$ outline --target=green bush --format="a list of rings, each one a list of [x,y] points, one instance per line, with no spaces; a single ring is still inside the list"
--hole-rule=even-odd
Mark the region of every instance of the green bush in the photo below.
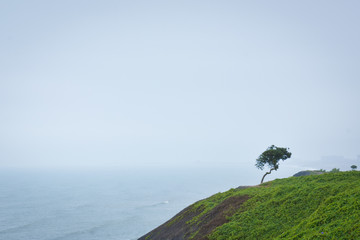
[[[245,211],[243,209],[229,218],[229,222],[224,224],[213,231],[209,238],[213,240],[264,239],[360,239],[360,173],[356,171],[348,171],[350,172],[327,173],[320,175],[313,175],[301,177],[294,177],[272,181],[270,184],[245,189],[233,190],[217,195],[212,201],[212,204],[207,204],[203,202],[198,203],[211,208],[221,199],[239,194],[246,194],[252,197],[244,204]]]

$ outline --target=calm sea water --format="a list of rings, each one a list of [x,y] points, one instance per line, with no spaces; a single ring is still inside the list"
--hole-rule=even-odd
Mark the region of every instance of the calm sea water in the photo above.
[[[76,170],[71,171],[37,170],[0,170],[0,239],[13,240],[114,240],[123,240],[136,239],[164,222],[188,205],[198,200],[239,185],[251,184],[249,176],[239,173],[239,169],[224,169],[224,175],[219,174],[219,168],[209,169],[156,169],[108,170]]]

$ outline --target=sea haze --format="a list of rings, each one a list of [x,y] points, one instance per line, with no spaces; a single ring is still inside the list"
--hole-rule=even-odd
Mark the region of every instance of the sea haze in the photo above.
[[[168,168],[150,168],[119,170],[57,170],[0,170],[0,239],[13,240],[95,240],[114,239],[121,240],[136,239],[167,220],[189,204],[218,192],[243,184],[252,184],[249,179],[240,169],[223,167],[220,172],[218,168]]]

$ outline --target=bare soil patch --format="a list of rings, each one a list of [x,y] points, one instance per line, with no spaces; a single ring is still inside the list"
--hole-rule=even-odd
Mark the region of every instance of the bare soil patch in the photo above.
[[[191,220],[195,217],[202,213],[202,209],[194,209],[192,205],[186,208],[179,213],[171,219],[162,225],[140,238],[138,240],[185,240],[189,239],[192,235],[196,233],[195,237],[192,239],[201,240],[208,240],[208,235],[218,227],[229,221],[227,219],[240,209],[244,202],[246,202],[250,197],[246,195],[239,196],[241,195],[228,198],[208,212],[201,216],[199,220],[196,224],[187,224],[187,222]]]

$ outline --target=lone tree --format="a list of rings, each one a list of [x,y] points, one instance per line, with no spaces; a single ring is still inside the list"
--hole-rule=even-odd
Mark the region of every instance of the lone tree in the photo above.
[[[269,174],[274,170],[276,171],[279,167],[279,161],[281,160],[285,160],[291,157],[291,152],[288,151],[288,148],[283,148],[272,145],[272,146],[268,147],[266,151],[264,151],[256,160],[256,162],[255,166],[260,169],[263,170],[266,165],[270,168],[270,171],[265,173],[263,177],[262,178],[261,183],[263,183],[265,176]]]
[[[352,165],[351,168],[352,170],[356,170],[357,168],[357,166],[356,165]]]

